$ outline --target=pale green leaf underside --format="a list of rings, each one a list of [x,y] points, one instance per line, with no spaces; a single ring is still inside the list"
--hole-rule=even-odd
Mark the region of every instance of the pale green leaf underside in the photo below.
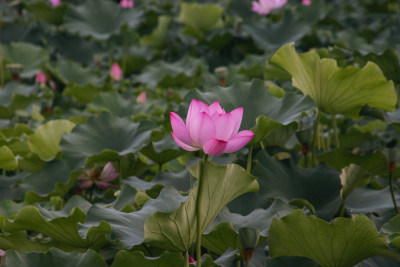
[[[338,218],[332,223],[328,223],[314,216],[307,217],[301,210],[295,210],[282,219],[274,218],[268,234],[268,239],[270,251],[272,257],[293,256],[307,257],[317,262],[322,266],[336,266],[341,267],[352,266],[364,259],[374,256],[380,256],[400,260],[400,254],[390,250],[387,246],[386,238],[378,233],[373,222],[364,215],[355,215],[352,219],[342,218]]]
[[[308,52],[303,54],[299,54],[295,51],[294,44],[290,43],[281,47],[271,59],[271,62],[279,65],[291,74],[293,86],[302,91],[305,95],[309,95],[314,101],[319,109],[324,112],[332,114],[343,114],[351,116],[357,116],[361,108],[367,104],[372,107],[379,108],[390,111],[394,110],[397,97],[392,81],[387,81],[382,72],[375,63],[369,62],[361,69],[354,66],[349,66],[345,68],[339,68],[335,59],[326,58],[320,59],[319,55],[315,52]]]
[[[0,146],[0,169],[11,170],[13,170],[17,168],[18,166],[18,162],[15,157],[12,151],[6,146],[2,146],[1,148]]]
[[[247,192],[253,192],[258,190],[258,184],[255,177],[251,175],[238,165],[232,164],[225,166],[218,166],[209,162],[206,167],[204,179],[204,189],[202,203],[202,232],[207,228],[223,207],[238,196]],[[187,251],[191,245],[196,239],[196,217],[195,212],[197,192],[197,186],[191,190],[187,201],[180,205],[179,209],[169,214],[158,212],[154,214],[146,220],[144,228],[145,230],[145,242],[168,249],[176,251]],[[191,168],[191,173],[196,177],[198,173],[198,166]]]

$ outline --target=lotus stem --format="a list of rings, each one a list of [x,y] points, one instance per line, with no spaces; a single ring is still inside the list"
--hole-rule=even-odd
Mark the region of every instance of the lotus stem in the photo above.
[[[249,173],[251,172],[252,160],[252,154],[253,148],[251,145],[248,152],[247,163],[247,172]]]
[[[342,202],[339,209],[339,215],[340,217],[344,217],[345,207],[345,200],[342,200]]]
[[[333,114],[332,121],[332,126],[334,134],[335,140],[335,148],[340,148],[340,144],[338,135],[337,126],[336,116],[334,115]]]
[[[312,142],[312,167],[315,167],[316,159],[316,149],[318,141],[319,131],[319,129],[320,113],[318,109],[316,112],[316,119],[314,123],[313,141]]]
[[[202,212],[201,214],[202,206],[202,202],[201,201],[203,193],[204,178],[204,174],[206,167],[208,155],[204,153],[202,159],[200,163],[200,171],[198,179],[197,194],[196,204],[197,226],[197,230],[196,251],[196,265],[197,267],[201,267],[201,243],[202,227],[201,222]]]
[[[389,184],[391,195],[392,200],[394,205],[394,207],[396,214],[399,214],[399,210],[397,205],[394,192],[393,183],[393,173],[390,169],[389,174]]]
[[[189,253],[187,250],[185,253],[185,267],[189,267]]]

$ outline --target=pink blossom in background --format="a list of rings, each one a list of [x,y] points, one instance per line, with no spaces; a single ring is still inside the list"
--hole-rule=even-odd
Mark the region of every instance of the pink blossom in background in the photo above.
[[[147,97],[146,92],[144,92],[140,93],[137,97],[136,101],[138,102],[136,103],[140,103],[142,104],[146,102],[147,101]]]
[[[311,5],[312,1],[311,3],[311,0],[302,0],[302,5],[308,5],[306,6]]]
[[[189,108],[185,124],[179,115],[173,112],[170,113],[172,130],[172,135],[176,143],[182,148],[188,151],[195,151],[203,149],[206,154],[214,156],[224,153],[232,153],[244,147],[254,136],[253,132],[246,130],[238,132],[242,120],[243,112],[243,108],[241,107],[227,113],[220,107],[218,100],[209,106],[201,101],[193,99]]]
[[[286,4],[287,2],[287,0],[258,0],[258,2],[254,1],[252,1],[252,11],[259,14],[264,15],[269,14],[271,10],[280,8]]]
[[[120,81],[122,78],[122,71],[118,64],[118,63],[114,62],[116,63],[113,63],[110,73],[112,80],[116,81]]]
[[[116,179],[119,175],[120,174],[115,171],[115,169],[110,161],[102,169],[97,167],[98,168],[92,168],[87,170],[83,173],[79,175],[78,180],[81,189],[90,189],[95,183],[99,188],[103,189],[112,188],[110,187],[115,188],[116,186],[110,183],[112,181]]]
[[[0,249],[0,267],[2,266],[5,260],[6,254],[6,252],[4,250]]]
[[[196,262],[195,259],[190,256],[189,257],[189,263],[195,263]]]
[[[57,7],[61,2],[61,0],[49,0],[51,3],[53,7]]]
[[[134,6],[134,1],[132,0],[121,0],[120,2],[120,6],[123,8],[133,8]]]
[[[42,72],[40,70],[35,79],[35,82],[43,84],[45,84],[47,80],[46,75]]]

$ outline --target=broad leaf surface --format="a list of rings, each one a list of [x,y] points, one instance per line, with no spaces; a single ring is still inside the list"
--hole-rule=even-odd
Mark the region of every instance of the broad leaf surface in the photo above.
[[[12,151],[6,146],[1,146],[0,149],[0,169],[4,169],[7,170],[7,171],[16,169],[18,166],[18,161]]]
[[[310,258],[323,266],[352,266],[362,260],[372,256],[381,256],[390,258],[400,260],[400,255],[387,247],[386,238],[378,233],[373,222],[363,215],[355,215],[352,219],[342,218],[335,219],[332,223],[328,223],[314,216],[307,217],[301,210],[295,210],[287,216],[281,219],[275,218],[272,223],[268,235],[268,240],[270,251],[272,257],[291,256],[297,256]]]
[[[344,199],[357,187],[365,186],[369,182],[370,178],[370,173],[369,173],[359,166],[358,166],[354,164],[350,164],[349,166],[345,167],[342,171],[340,175],[340,179],[343,187],[341,191],[341,195],[342,199]]]
[[[344,68],[339,68],[335,60],[327,58],[320,59],[319,55],[314,52],[310,52],[298,55],[295,49],[293,43],[282,46],[271,59],[272,62],[281,66],[292,75],[293,86],[302,91],[305,95],[309,95],[314,101],[319,109],[324,112],[332,114],[343,114],[356,117],[363,106],[367,104],[372,107],[384,109],[390,111],[394,111],[397,96],[392,81],[387,81],[382,72],[376,64],[371,62],[367,63],[363,69],[352,66]]]
[[[136,251],[132,253],[122,250],[117,254],[115,259],[111,267],[123,267],[127,266],[138,267],[144,266],[153,267],[161,267],[180,266],[184,266],[184,259],[181,253],[171,252],[167,252],[158,257],[146,257],[142,252]]]
[[[244,193],[258,190],[258,184],[255,178],[238,165],[232,164],[225,166],[218,166],[208,162],[204,174],[204,193],[202,200],[202,233],[207,228],[223,207],[227,205],[232,200]],[[163,213],[157,212],[147,219],[145,225],[145,241],[153,245],[176,251],[187,251],[196,239],[196,230],[195,232],[196,218],[195,211],[197,192],[197,186],[189,192],[188,200],[181,205],[178,210],[171,213]],[[191,173],[198,178],[199,165],[190,169]]]

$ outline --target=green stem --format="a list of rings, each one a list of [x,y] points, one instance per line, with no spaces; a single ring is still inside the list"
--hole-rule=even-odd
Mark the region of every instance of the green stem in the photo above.
[[[94,183],[90,189],[89,196],[89,202],[92,203],[92,199],[94,188]]]
[[[335,142],[335,148],[340,148],[340,144],[338,135],[337,126],[336,116],[334,115],[333,114],[332,123],[332,127],[334,132]]]
[[[339,210],[339,215],[340,217],[344,217],[345,207],[345,202],[343,199],[340,207]]]
[[[187,250],[185,253],[185,267],[189,267],[189,253]]]
[[[318,134],[318,129],[320,118],[320,114],[319,110],[317,110],[316,115],[317,116],[315,121],[314,124],[314,129],[312,145],[312,163],[311,161],[312,167],[315,167],[316,159],[316,153],[317,141],[319,133]]]
[[[250,146],[248,154],[247,163],[247,172],[249,173],[251,172],[252,160],[252,154],[253,148],[254,147]]]
[[[394,193],[393,184],[393,174],[391,170],[389,173],[389,183],[391,195],[394,206],[394,207],[396,214],[399,214],[399,210],[397,205]]]
[[[207,160],[208,155],[204,153],[203,156],[202,160],[200,163],[200,171],[198,179],[197,192],[196,204],[197,226],[197,230],[196,251],[196,265],[197,267],[201,267],[201,243],[202,227],[201,222],[202,212],[202,203],[201,201],[203,193],[204,179],[204,172],[206,168]]]
[[[122,66],[123,74],[127,73],[126,72],[126,60],[127,62],[126,55],[126,50],[127,42],[126,38],[127,40],[127,35],[126,30],[124,30],[123,35],[123,39],[122,56]]]

